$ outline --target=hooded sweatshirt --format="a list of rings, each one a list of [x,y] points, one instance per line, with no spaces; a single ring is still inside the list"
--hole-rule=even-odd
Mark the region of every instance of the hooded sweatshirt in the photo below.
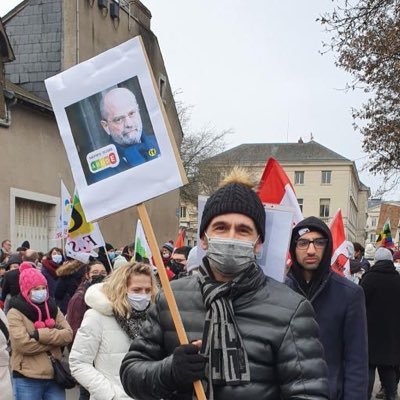
[[[337,400],[363,400],[367,399],[368,377],[368,357],[367,336],[365,302],[363,290],[348,279],[333,272],[330,268],[332,249],[332,237],[328,226],[322,221],[315,217],[308,217],[294,227],[290,245],[290,253],[293,263],[287,277],[287,283],[290,287],[310,300],[314,308],[320,329],[320,338],[323,345],[329,374],[330,398]],[[298,238],[306,233],[315,231],[321,233],[328,241],[319,266],[316,270],[310,282],[306,282],[303,275],[303,268],[296,259],[296,242]]]
[[[331,233],[327,225],[319,219],[315,217],[309,217],[297,224],[293,230],[290,245],[290,252],[292,263],[290,273],[298,284],[299,288],[298,292],[302,294],[311,301],[315,298],[323,283],[325,284],[331,271],[330,270],[332,247],[332,238]],[[308,232],[316,232],[314,231],[321,233],[324,238],[329,239],[319,266],[315,272],[310,282],[307,283],[303,275],[303,267],[297,262],[295,248],[296,250],[296,241],[303,235]]]

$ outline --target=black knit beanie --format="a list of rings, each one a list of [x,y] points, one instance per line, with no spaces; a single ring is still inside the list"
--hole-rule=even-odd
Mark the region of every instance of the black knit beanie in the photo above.
[[[199,234],[201,238],[213,218],[219,215],[231,213],[237,213],[245,215],[253,220],[261,240],[263,243],[265,236],[265,213],[263,205],[256,193],[247,185],[240,183],[229,183],[219,189],[208,198],[202,216]]]

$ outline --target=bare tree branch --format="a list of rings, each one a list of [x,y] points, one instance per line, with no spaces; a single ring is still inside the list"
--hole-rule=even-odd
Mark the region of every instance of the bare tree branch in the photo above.
[[[192,131],[190,124],[191,113],[194,107],[184,104],[182,101],[176,100],[176,105],[184,135],[181,147],[181,156],[184,168],[188,177],[189,183],[181,189],[181,199],[196,205],[198,194],[205,194],[206,188],[214,187],[218,185],[218,181],[215,185],[216,177],[215,172],[198,168],[205,159],[215,156],[225,150],[226,146],[226,136],[232,132],[231,128],[217,132],[211,125],[206,126],[198,131]],[[180,92],[176,92],[173,96],[177,97]]]
[[[383,173],[386,177],[383,190],[389,190],[400,183],[400,26],[400,0],[333,0],[334,8],[332,12],[323,14],[318,20],[326,29],[330,36],[330,42],[323,44],[324,52],[331,50],[337,54],[336,65],[350,73],[353,77],[353,82],[347,86],[354,89],[361,87],[365,92],[370,94],[370,99],[358,109],[353,109],[354,126],[363,136],[363,148],[369,156],[368,171],[374,174]]]

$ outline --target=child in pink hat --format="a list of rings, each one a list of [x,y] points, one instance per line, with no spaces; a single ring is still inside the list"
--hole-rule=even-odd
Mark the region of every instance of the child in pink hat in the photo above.
[[[20,273],[19,282],[21,293],[25,300],[37,310],[38,316],[38,320],[34,323],[35,329],[46,328],[52,328],[56,325],[54,319],[50,317],[49,309],[47,299],[48,301],[48,287],[46,279],[41,272],[34,268],[31,263],[23,262],[20,267]],[[36,304],[44,304],[46,314],[44,317],[41,310]]]
[[[47,281],[43,274],[30,263],[25,262],[20,265],[19,276],[20,294],[10,299],[10,308],[7,315],[9,326],[9,333],[12,351],[11,356],[11,365],[14,395],[15,400],[39,400],[43,399],[52,400],[65,400],[65,389],[58,385],[54,377],[54,371],[50,356],[60,360],[62,356],[63,348],[72,341],[72,331],[64,316],[57,306],[53,298],[49,298]]]

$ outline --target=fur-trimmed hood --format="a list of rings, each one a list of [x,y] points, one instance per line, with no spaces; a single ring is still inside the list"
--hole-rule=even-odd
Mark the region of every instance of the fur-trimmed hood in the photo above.
[[[102,291],[103,283],[93,285],[88,288],[85,294],[85,301],[88,306],[93,309],[104,315],[110,316],[113,315],[113,309],[112,304],[106,296]]]
[[[85,264],[77,260],[72,260],[64,262],[64,264],[57,268],[56,273],[58,277],[67,276],[71,275],[79,271],[80,269],[85,267]]]

